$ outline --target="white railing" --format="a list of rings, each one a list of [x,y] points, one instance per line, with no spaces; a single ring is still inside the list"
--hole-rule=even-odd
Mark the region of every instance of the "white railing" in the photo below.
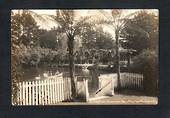
[[[20,82],[16,85],[18,85],[19,90],[17,94],[17,105],[54,105],[58,103],[63,101],[70,100],[71,98],[71,83],[70,78],[56,77],[57,78],[54,77],[50,78],[43,80],[30,81]]]

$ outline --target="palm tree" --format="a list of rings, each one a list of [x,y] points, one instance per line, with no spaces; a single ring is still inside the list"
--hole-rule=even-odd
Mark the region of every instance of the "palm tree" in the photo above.
[[[87,23],[87,22],[90,17],[81,17],[81,18],[77,20],[75,14],[76,16],[75,10],[57,10],[56,12],[56,16],[54,16],[55,19],[59,26],[58,27],[58,31],[64,32],[66,34],[67,38],[67,42],[69,54],[69,69],[70,73],[71,83],[72,96],[73,98],[76,97],[76,90],[75,79],[75,75],[74,58],[74,44],[75,36],[80,35],[81,32],[84,26],[85,27]]]
[[[120,43],[119,45],[120,35],[121,33],[124,28],[127,27],[129,20],[129,19],[133,18],[133,16],[138,12],[131,13],[127,15],[123,14],[128,10],[120,9],[113,9],[112,11],[111,9],[111,14],[110,14],[107,12],[103,10],[100,10],[100,11],[103,15],[106,18],[99,21],[100,23],[108,25],[110,29],[112,29],[114,31],[116,43],[116,65],[117,75],[118,85],[118,89],[122,88],[121,87],[120,76],[120,56],[119,49]],[[144,30],[138,26],[137,26],[133,24],[132,26],[132,23],[130,27],[142,34],[142,35],[147,36],[148,36],[148,33]]]

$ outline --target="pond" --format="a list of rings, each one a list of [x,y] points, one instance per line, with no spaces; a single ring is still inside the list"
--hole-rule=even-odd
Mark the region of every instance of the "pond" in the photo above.
[[[34,68],[36,67],[25,68],[23,71],[21,81],[24,81],[35,80],[35,77],[40,76],[38,75],[42,76],[44,74],[42,73],[49,72],[53,74],[57,72],[57,71],[64,74],[62,75],[65,77],[69,76],[69,70],[68,66],[64,66],[62,67],[56,67],[50,68],[52,67],[48,67]],[[91,77],[91,73],[93,73],[92,69],[82,69],[82,67],[75,67],[75,76],[82,76]],[[107,71],[99,70],[99,72],[98,70],[99,74],[108,73]]]

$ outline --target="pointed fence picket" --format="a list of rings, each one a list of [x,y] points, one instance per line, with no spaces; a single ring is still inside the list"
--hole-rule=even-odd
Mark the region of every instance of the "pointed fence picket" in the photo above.
[[[17,84],[19,89],[18,91],[17,98],[17,105],[54,105],[58,103],[63,101],[70,100],[71,98],[71,83],[70,78],[56,77],[52,77],[54,78],[50,78],[43,80],[38,80],[32,81],[20,82]]]

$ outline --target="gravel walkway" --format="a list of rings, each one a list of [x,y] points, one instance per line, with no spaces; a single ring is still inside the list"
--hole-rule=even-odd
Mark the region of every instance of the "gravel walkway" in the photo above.
[[[90,101],[86,102],[75,101],[73,102],[63,102],[56,105],[157,105],[158,103],[158,98],[156,97],[141,96],[137,96],[121,95],[115,95],[111,97],[107,96],[104,96],[96,98],[92,98],[88,100]]]
[[[108,105],[156,105],[158,102],[158,98],[156,97],[140,96],[128,95],[115,95],[111,97],[107,97],[96,100],[93,100],[89,101],[89,103],[94,104],[100,104],[105,105],[103,104]]]
[[[90,98],[88,102],[81,102],[77,100],[74,100],[74,102],[63,102],[58,104],[61,105],[157,105],[158,103],[158,99],[157,97],[153,97],[147,96],[143,93],[138,91],[126,90],[122,90],[124,91],[119,92],[119,94],[115,93],[115,95],[111,96],[104,96],[92,98]]]

